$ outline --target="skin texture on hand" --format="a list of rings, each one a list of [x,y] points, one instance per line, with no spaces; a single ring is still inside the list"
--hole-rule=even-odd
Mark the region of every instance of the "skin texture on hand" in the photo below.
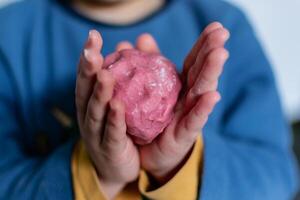
[[[137,149],[126,133],[125,115],[124,106],[120,101],[112,99],[114,83],[112,75],[106,70],[102,70],[103,58],[100,53],[102,46],[102,39],[100,35],[97,31],[90,31],[89,36],[80,59],[76,83],[76,105],[78,122],[82,139],[90,156],[98,174],[101,186],[108,198],[111,199],[128,183],[136,179],[140,169],[140,163]]]

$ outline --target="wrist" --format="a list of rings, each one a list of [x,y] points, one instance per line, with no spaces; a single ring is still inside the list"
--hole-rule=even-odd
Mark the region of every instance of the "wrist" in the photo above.
[[[122,190],[125,187],[126,183],[124,182],[118,182],[107,180],[104,179],[98,176],[98,177],[102,192],[104,193],[109,200],[112,199],[114,199]]]
[[[192,146],[182,158],[172,166],[168,167],[162,167],[161,169],[157,170],[147,171],[149,174],[152,182],[154,186],[159,187],[165,184],[166,183],[176,175],[178,171],[182,168],[189,158],[192,152],[193,146]]]
[[[98,178],[101,191],[102,191],[109,200],[113,199],[120,193],[127,183],[125,181],[117,180],[113,178],[110,176],[103,176],[105,175],[101,173],[99,169],[102,169],[98,167],[95,167],[96,170],[95,171]],[[109,174],[110,173],[105,173],[105,174]],[[101,168],[103,169],[103,167]]]

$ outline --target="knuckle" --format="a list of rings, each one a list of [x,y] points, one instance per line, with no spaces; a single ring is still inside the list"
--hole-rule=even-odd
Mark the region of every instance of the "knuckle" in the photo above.
[[[199,80],[199,85],[206,86],[211,85],[213,82],[212,78],[207,74],[205,73],[203,73],[201,78]]]
[[[100,72],[98,74],[97,78],[98,82],[104,85],[109,84],[112,78],[110,72],[106,70],[100,70]]]
[[[209,67],[213,65],[215,63],[216,57],[217,56],[219,55],[218,50],[214,50],[216,51],[212,51],[211,54],[210,52],[206,59],[206,63],[205,63],[207,67]]]
[[[202,118],[203,117],[203,113],[202,109],[198,108],[200,107],[198,106],[197,105],[193,111],[194,116],[196,116],[198,118]]]
[[[211,79],[210,81],[209,79],[205,77],[201,77],[201,78],[197,80],[197,82],[193,88],[192,89],[192,93],[198,95],[202,94],[212,89],[210,86],[212,85]]]
[[[219,29],[212,32],[212,33],[207,36],[207,42],[208,46],[210,49],[215,48],[215,47],[224,43],[224,39],[226,36],[225,30],[221,29]]]
[[[103,90],[103,89],[97,86],[97,89],[96,87],[93,93],[91,101],[93,101],[93,104],[98,105],[105,105],[107,104],[109,99],[105,97],[107,96],[103,94],[106,92],[104,91]]]
[[[119,130],[120,128],[117,123],[112,121],[113,120],[108,120],[106,123],[107,128],[108,126],[108,132],[115,131]]]
[[[111,97],[113,93],[113,91],[109,86],[111,85],[102,84],[98,83],[95,87],[93,94],[93,96],[98,103],[106,104],[109,100]]]
[[[213,63],[217,58],[219,60],[220,58],[222,62],[223,61],[227,59],[229,55],[228,51],[224,48],[223,47],[215,49],[208,57],[207,60],[211,62],[209,63]]]
[[[82,79],[80,80],[85,79],[86,79],[90,77],[89,72],[88,74],[87,70],[83,69],[81,69],[78,75],[78,79]]]
[[[88,63],[82,62],[79,67],[80,71],[79,69],[78,78],[81,79],[85,79],[91,77],[93,74],[94,69],[92,65]]]
[[[90,112],[87,113],[86,119],[86,123],[87,125],[92,127],[96,125],[97,124],[102,123],[102,121],[101,117],[96,114],[95,113],[90,111]]]
[[[102,90],[101,88],[97,88],[93,91],[95,92],[93,93],[91,101],[93,101],[94,104],[103,104],[105,102],[102,94]]]
[[[199,125],[197,125],[202,127],[203,123],[204,125],[208,119],[208,113],[204,113],[203,110],[199,109],[195,109],[194,114],[198,119],[198,121]]]
[[[78,79],[80,80],[89,79],[93,76],[95,75],[96,71],[95,67],[89,63],[85,63],[81,65],[80,71],[78,75]]]
[[[214,32],[210,34],[207,36],[207,43],[210,48],[215,41],[215,37],[216,38],[214,33],[216,32]]]
[[[99,84],[103,90],[107,90],[112,86],[113,82],[113,80],[108,77],[104,78],[103,77],[100,81],[99,79]]]

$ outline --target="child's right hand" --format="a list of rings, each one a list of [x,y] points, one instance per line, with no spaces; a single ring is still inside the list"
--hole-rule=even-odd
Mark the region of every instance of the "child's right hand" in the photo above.
[[[112,99],[114,83],[113,77],[108,71],[101,69],[103,62],[103,58],[100,53],[102,46],[102,39],[100,35],[97,31],[90,31],[89,37],[86,43],[79,62],[76,86],[76,103],[77,115],[80,132],[86,148],[90,156],[97,171],[101,186],[108,198],[111,199],[128,183],[136,179],[138,175],[140,167],[138,153],[137,149],[131,140],[126,134],[125,114],[124,105],[119,101]]]

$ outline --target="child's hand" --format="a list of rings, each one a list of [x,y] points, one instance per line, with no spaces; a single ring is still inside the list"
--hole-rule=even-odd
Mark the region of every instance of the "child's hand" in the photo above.
[[[184,83],[185,91],[186,95],[185,106],[188,109],[194,104],[197,96],[202,95],[210,91],[216,91],[218,84],[218,79],[222,72],[223,67],[229,55],[227,50],[224,47],[224,46],[230,35],[227,29],[225,29],[219,22],[214,22],[207,26],[194,46],[186,58],[184,64],[184,68],[182,74],[182,79]]]
[[[137,149],[131,140],[126,134],[125,113],[123,104],[116,100],[112,100],[114,81],[112,76],[108,71],[100,69],[103,63],[103,57],[100,53],[102,46],[102,39],[100,35],[97,31],[91,31],[80,60],[76,84],[76,98],[77,116],[82,138],[89,154],[97,171],[102,188],[106,194],[111,200],[127,183],[136,179],[138,175],[140,167],[138,153]]]
[[[215,105],[220,99],[220,94],[216,91],[219,76],[220,76],[223,66],[228,57],[228,52],[224,49],[224,45],[229,36],[229,32],[218,23],[214,23],[208,26],[187,57],[185,63],[182,78],[186,84],[184,87],[184,94],[178,102],[175,113],[175,117],[171,123],[160,136],[154,140],[151,144],[140,147],[140,157],[142,167],[150,174],[161,184],[169,180],[178,170],[185,161],[188,156],[197,137],[200,133]],[[137,42],[137,48],[144,51],[159,51],[154,39],[149,35],[142,35]]]

